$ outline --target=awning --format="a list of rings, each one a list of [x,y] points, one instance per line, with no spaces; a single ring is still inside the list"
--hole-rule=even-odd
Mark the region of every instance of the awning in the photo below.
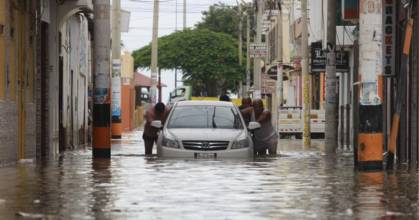
[[[137,72],[135,72],[134,75],[134,85],[137,87],[151,87],[152,84],[151,79],[151,78],[141,73]],[[166,87],[168,86],[162,83],[162,87]]]

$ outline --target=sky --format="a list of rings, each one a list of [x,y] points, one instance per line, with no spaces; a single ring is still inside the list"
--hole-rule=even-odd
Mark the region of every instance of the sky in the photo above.
[[[130,23],[130,28],[128,33],[123,33],[121,37],[125,50],[132,51],[147,45],[151,42],[152,36],[153,0],[121,0],[121,8],[131,12]],[[183,28],[183,0],[160,0],[159,27],[158,33],[159,37],[170,34],[176,30],[176,27],[179,30]],[[186,23],[188,28],[191,28],[202,19],[202,12],[208,9],[210,5],[220,2],[231,5],[237,5],[236,0],[186,0],[187,10]],[[169,92],[173,90],[175,80],[173,71],[162,71],[162,82],[168,86],[163,89],[163,101],[166,103],[169,97]],[[143,74],[150,76],[150,72],[146,70],[140,70]]]

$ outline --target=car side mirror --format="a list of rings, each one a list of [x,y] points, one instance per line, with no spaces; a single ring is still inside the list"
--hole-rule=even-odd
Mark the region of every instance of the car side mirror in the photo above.
[[[155,128],[158,128],[159,129],[163,127],[162,123],[163,122],[159,120],[155,120],[151,122],[151,126]]]
[[[257,122],[250,122],[248,126],[248,130],[252,131],[257,129],[261,127],[261,124]]]

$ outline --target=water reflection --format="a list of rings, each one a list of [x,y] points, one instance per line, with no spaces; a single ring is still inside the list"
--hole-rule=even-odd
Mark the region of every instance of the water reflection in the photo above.
[[[92,189],[91,198],[93,201],[87,204],[94,203],[90,207],[90,213],[97,219],[105,219],[109,218],[109,211],[111,211],[113,206],[110,204],[112,200],[112,195],[110,190],[112,190],[112,183],[111,185],[112,176],[110,167],[111,167],[111,159],[93,159],[92,161],[91,188]]]
[[[385,215],[385,204],[384,181],[385,177],[384,172],[360,172],[356,174],[356,188],[358,189],[355,196],[355,202],[356,206],[354,208],[357,218],[364,219],[370,216],[381,216]]]
[[[19,212],[55,219],[204,219],[372,219],[413,219],[418,218],[418,174],[398,170],[392,173],[380,172],[354,172],[352,156],[343,156],[327,159],[315,149],[304,151],[291,144],[280,150],[283,156],[260,158],[253,160],[224,160],[220,161],[182,160],[162,160],[154,156],[144,158],[141,140],[135,137],[113,148],[113,156],[111,160],[101,159],[92,160],[90,151],[68,152],[59,160],[41,164],[27,164],[0,169],[0,219],[14,219]]]

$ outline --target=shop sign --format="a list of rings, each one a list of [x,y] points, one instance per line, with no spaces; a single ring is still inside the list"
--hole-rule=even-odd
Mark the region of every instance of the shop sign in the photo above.
[[[260,58],[267,57],[268,53],[267,45],[264,43],[251,43],[249,47],[249,56],[252,58]]]
[[[315,42],[311,44],[311,73],[316,73],[325,72],[326,70],[326,53],[322,48],[322,43],[320,42]],[[336,71],[339,72],[348,72],[349,70],[349,52],[347,51],[336,51]]]
[[[396,0],[387,0],[383,2],[384,6],[383,15],[383,75],[395,75],[395,35],[396,29],[395,31],[396,23],[395,25],[396,19],[395,15],[396,11],[395,4]]]

